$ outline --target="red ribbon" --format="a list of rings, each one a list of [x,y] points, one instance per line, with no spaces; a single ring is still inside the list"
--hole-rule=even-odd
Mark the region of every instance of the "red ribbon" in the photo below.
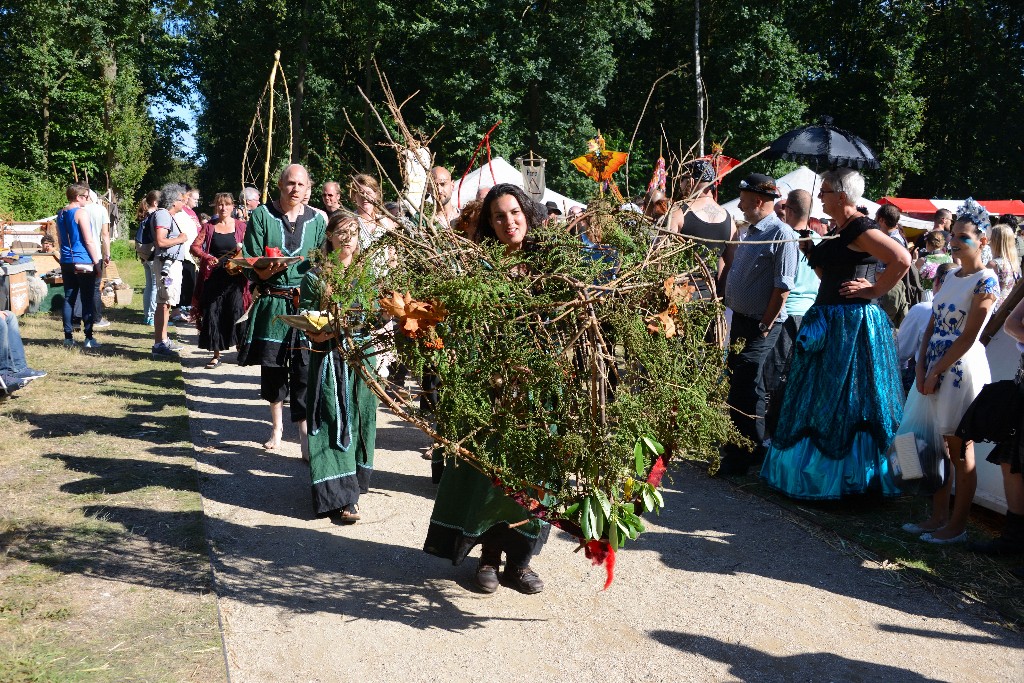
[[[486,145],[486,150],[488,162],[488,166],[492,176],[492,180],[496,183],[496,179],[491,159],[490,134],[503,122],[500,120],[492,126],[483,137],[477,146],[470,161],[459,182],[459,191],[457,194],[457,208],[462,209],[460,194],[461,195],[462,183],[471,170],[481,148]]]
[[[585,556],[592,561],[593,565],[598,566],[604,563],[606,570],[606,581],[602,590],[607,590],[613,582],[616,554],[614,550],[607,541],[601,540],[591,540],[585,544]]]

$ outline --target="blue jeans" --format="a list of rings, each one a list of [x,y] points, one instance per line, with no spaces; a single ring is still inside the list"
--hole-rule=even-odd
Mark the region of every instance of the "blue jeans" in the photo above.
[[[149,262],[143,262],[146,280],[143,295],[143,310],[145,321],[154,317],[156,306],[156,282],[151,268]]]
[[[28,368],[17,318],[13,313],[3,311],[0,315],[0,375],[13,375],[24,371]]]
[[[64,284],[65,298],[63,309],[63,322],[65,339],[73,339],[73,314],[76,302],[81,300],[81,305],[83,326],[86,339],[92,338],[94,318],[97,281],[96,272],[88,272],[84,273],[76,271],[75,264],[61,263],[61,271]]]

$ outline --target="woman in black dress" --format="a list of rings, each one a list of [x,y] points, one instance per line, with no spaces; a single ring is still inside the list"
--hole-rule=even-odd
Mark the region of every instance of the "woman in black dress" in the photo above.
[[[246,222],[232,218],[235,203],[230,193],[218,193],[212,202],[217,215],[210,222],[204,223],[191,247],[191,252],[200,263],[199,277],[192,300],[199,334],[198,347],[213,352],[213,357],[206,366],[207,370],[215,368],[221,363],[221,352],[239,344],[243,331],[237,322],[247,308],[250,298],[247,280],[241,272],[232,274],[226,266],[228,260],[239,248],[245,234]]]

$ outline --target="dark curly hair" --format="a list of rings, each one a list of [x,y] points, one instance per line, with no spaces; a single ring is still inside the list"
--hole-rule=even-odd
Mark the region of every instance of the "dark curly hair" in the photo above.
[[[488,239],[499,241],[496,233],[491,223],[491,205],[499,198],[506,195],[513,195],[518,202],[527,222],[527,232],[540,226],[546,217],[539,212],[537,205],[525,192],[521,187],[508,183],[502,183],[492,187],[484,199],[481,209],[475,237],[475,242],[480,243]]]

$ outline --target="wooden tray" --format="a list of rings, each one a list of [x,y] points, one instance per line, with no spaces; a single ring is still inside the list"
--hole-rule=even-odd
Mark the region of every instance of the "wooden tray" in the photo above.
[[[273,264],[279,264],[290,265],[302,261],[303,257],[299,256],[287,257],[264,257],[243,257],[230,259],[229,262],[239,267],[246,268],[263,269]]]

